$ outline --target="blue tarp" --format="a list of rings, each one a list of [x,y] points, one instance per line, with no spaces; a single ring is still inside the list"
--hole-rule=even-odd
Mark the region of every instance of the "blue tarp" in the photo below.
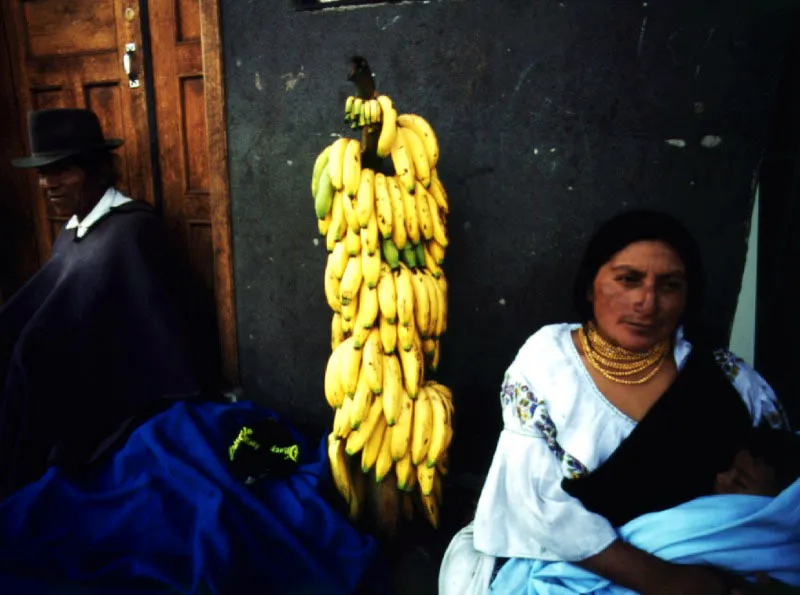
[[[350,593],[377,557],[375,540],[356,531],[341,514],[328,504],[320,492],[330,483],[324,442],[311,447],[293,430],[302,452],[299,470],[287,479],[265,479],[249,486],[233,478],[228,469],[227,449],[241,426],[255,423],[275,414],[247,402],[232,404],[208,403],[178,403],[135,429],[123,448],[90,475],[79,479],[67,477],[62,470],[53,467],[39,480],[0,503],[0,593],[233,593],[240,589],[262,594],[305,593],[319,595]],[[66,583],[91,588],[85,591],[63,588]]]

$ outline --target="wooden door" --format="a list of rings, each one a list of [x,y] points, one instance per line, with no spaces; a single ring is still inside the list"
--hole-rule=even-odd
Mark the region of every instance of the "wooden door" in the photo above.
[[[224,373],[229,380],[237,377],[236,328],[233,300],[233,278],[230,245],[230,213],[227,177],[227,159],[222,80],[218,0],[154,0],[149,3],[151,43],[163,215],[173,234],[184,248],[194,270],[199,273],[207,288],[215,293]]]
[[[17,70],[14,77],[18,85],[18,98],[24,116],[29,110],[56,107],[90,108],[98,114],[104,133],[107,137],[124,139],[124,145],[115,152],[119,189],[133,198],[153,202],[153,191],[144,84],[132,89],[121,64],[128,44],[135,44],[135,55],[141,55],[141,35],[138,0],[3,0],[11,49]],[[54,239],[64,222],[51,214],[41,192],[36,186],[35,176],[31,175],[32,195],[39,197],[34,206],[34,218],[40,257],[44,261],[48,256]]]
[[[105,135],[126,140],[118,151],[119,189],[130,196],[153,204],[155,195],[161,197],[158,206],[176,244],[184,250],[191,265],[215,297],[221,346],[223,374],[232,384],[238,380],[227,160],[218,0],[5,0],[1,0],[22,111],[50,107],[89,107],[98,113]],[[39,195],[34,214],[41,262],[49,255],[53,239],[64,223],[50,215],[32,174],[30,180],[33,195]],[[155,128],[150,128],[145,90],[147,77],[142,66],[146,49],[152,59]],[[135,44],[140,84],[132,88],[121,64],[128,44]],[[150,14],[150,47],[142,48],[140,1]],[[158,146],[159,178],[152,178],[150,146]]]

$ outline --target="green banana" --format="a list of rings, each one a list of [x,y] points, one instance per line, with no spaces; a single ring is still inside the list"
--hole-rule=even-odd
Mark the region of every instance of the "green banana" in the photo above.
[[[417,264],[416,259],[416,253],[414,249],[409,242],[404,248],[402,252],[402,256],[405,263],[409,268],[416,268]]]
[[[382,243],[382,249],[385,260],[392,270],[396,269],[399,265],[400,259],[400,255],[398,250],[391,238],[385,238]]]
[[[331,210],[334,192],[330,177],[329,166],[326,164],[321,174],[315,198],[315,210],[318,219],[324,219]]]

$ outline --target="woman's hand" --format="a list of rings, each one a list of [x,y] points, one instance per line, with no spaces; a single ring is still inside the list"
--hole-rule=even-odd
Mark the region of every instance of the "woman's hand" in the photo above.
[[[671,570],[664,582],[649,593],[645,592],[645,595],[751,595],[757,593],[756,589],[749,584],[745,580],[710,566],[692,565],[671,565]]]

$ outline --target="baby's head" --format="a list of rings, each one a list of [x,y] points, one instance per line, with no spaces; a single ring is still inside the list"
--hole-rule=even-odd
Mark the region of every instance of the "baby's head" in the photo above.
[[[769,496],[776,496],[800,477],[800,436],[788,430],[778,430],[767,428],[754,428],[748,435],[744,443],[736,454],[730,468],[717,474],[715,486],[715,494],[745,494]]]

